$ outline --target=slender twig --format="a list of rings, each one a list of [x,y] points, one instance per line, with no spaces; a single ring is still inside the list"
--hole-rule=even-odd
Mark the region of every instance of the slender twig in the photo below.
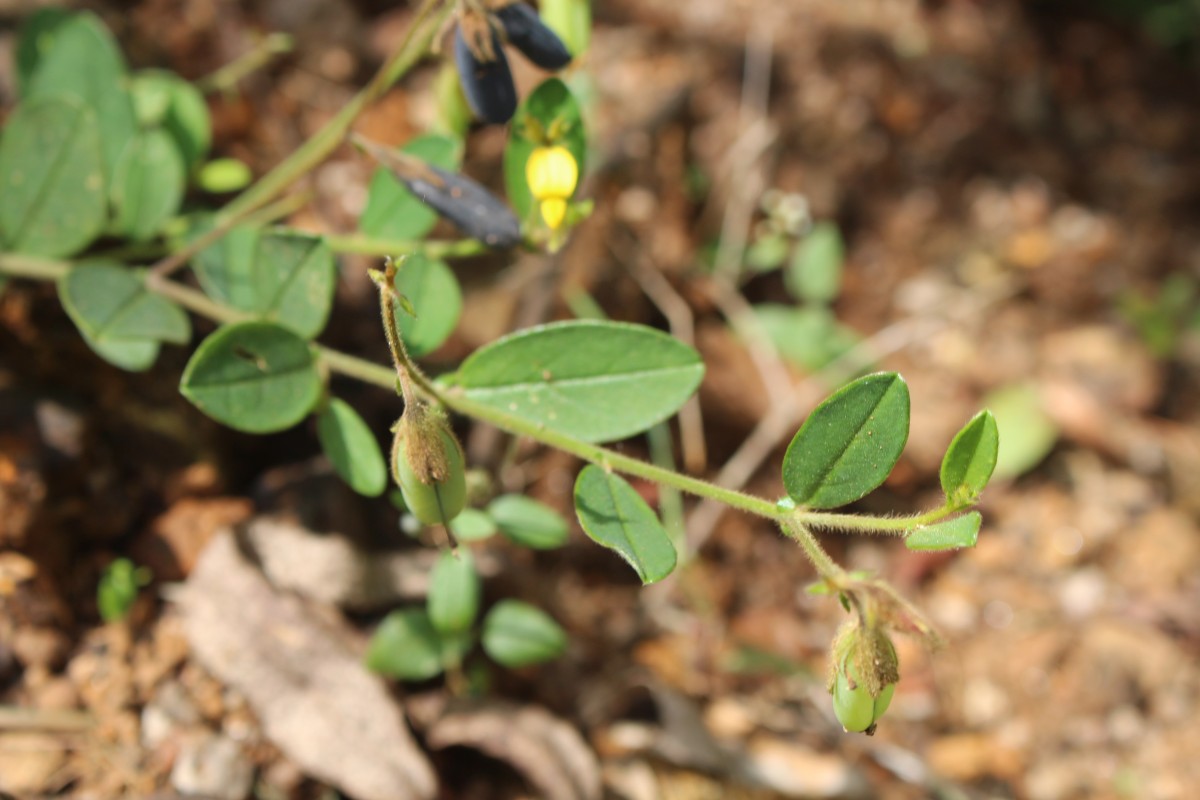
[[[217,221],[239,216],[267,204],[282,191],[321,162],[338,147],[358,115],[370,104],[381,96],[427,52],[431,43],[454,8],[454,3],[447,0],[425,0],[419,8],[404,40],[394,56],[380,69],[370,83],[357,94],[313,136],[272,170],[223,209]]]
[[[478,240],[470,239],[447,241],[427,241],[391,239],[370,237],[358,234],[328,234],[324,237],[327,244],[336,252],[383,257],[418,253],[436,259],[461,258],[485,254],[488,250],[487,246]]]
[[[229,92],[244,78],[262,68],[277,56],[290,52],[293,48],[294,42],[291,36],[281,33],[273,33],[266,36],[256,43],[253,48],[229,63],[196,81],[197,88],[206,93]]]

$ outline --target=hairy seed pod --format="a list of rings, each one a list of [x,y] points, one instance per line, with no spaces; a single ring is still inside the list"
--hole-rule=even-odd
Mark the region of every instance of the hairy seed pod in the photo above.
[[[562,41],[554,31],[544,24],[534,9],[525,3],[519,1],[499,9],[496,13],[510,42],[516,47],[534,64],[546,70],[555,71],[562,69],[570,63],[572,56]]]
[[[403,420],[396,433],[392,451],[392,472],[410,512],[424,524],[447,524],[463,510],[466,498],[465,472],[461,447],[450,431],[440,426],[421,427],[405,425]],[[421,443],[416,447],[410,437],[421,437]],[[438,464],[430,475],[429,461]]]
[[[483,121],[492,124],[502,124],[508,122],[515,112],[517,105],[517,95],[510,69],[498,37],[491,31],[491,41],[493,60],[483,61],[469,46],[460,26],[456,31],[454,45],[455,60],[464,94],[473,112]]]

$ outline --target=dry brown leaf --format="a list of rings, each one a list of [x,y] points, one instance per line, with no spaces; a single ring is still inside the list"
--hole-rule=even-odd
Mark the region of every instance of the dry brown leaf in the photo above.
[[[185,632],[194,656],[222,681],[241,692],[260,719],[266,736],[307,772],[359,800],[421,800],[435,796],[436,780],[433,769],[405,726],[401,711],[380,679],[366,671],[360,656],[346,646],[347,636],[295,596],[278,593],[241,553],[231,532],[216,536],[200,559],[181,596]]]
[[[452,708],[429,728],[427,739],[432,748],[441,749],[452,746],[471,747],[512,765],[548,800],[597,800],[601,795],[601,776],[598,762],[592,751],[573,727],[538,707],[484,701],[468,706]]]

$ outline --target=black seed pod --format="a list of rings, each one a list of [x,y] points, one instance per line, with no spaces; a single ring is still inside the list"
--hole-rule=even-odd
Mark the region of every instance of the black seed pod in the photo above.
[[[522,241],[520,223],[507,205],[477,182],[460,174],[439,168],[405,153],[378,145],[357,135],[352,135],[352,140],[391,172],[419,199],[452,223],[468,236],[497,249],[514,247]]]
[[[454,46],[455,59],[465,96],[474,113],[486,123],[503,124],[512,118],[517,106],[517,96],[510,69],[498,37],[493,31],[491,36],[494,61],[481,61],[468,45],[460,26],[456,31]]]
[[[555,71],[563,68],[572,61],[572,56],[556,33],[543,23],[535,10],[525,3],[519,1],[501,8],[495,13],[503,26],[510,42],[516,47],[532,62],[543,69]]]

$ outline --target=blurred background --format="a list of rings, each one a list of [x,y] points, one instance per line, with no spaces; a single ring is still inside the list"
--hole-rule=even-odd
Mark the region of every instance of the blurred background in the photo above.
[[[902,372],[914,398],[910,443],[891,479],[856,510],[908,514],[940,503],[937,469],[949,439],[982,406],[1000,419],[1001,465],[983,500],[984,527],[972,551],[916,555],[895,541],[828,534],[822,540],[843,566],[877,571],[930,616],[947,642],[939,652],[899,638],[902,680],[874,738],[841,733],[824,688],[828,646],[844,613],[834,600],[804,593],[814,574],[800,551],[759,520],[636,485],[683,534],[688,561],[665,583],[643,590],[630,570],[575,529],[566,548],[538,553],[495,538],[475,547],[487,601],[518,597],[551,612],[571,637],[563,658],[521,671],[482,666],[470,708],[441,679],[390,689],[394,703],[354,703],[357,656],[329,665],[319,648],[283,663],[272,640],[314,627],[357,654],[385,608],[421,599],[434,543],[404,535],[387,500],[363,500],[340,484],[322,457],[311,425],[263,438],[236,434],[204,418],[175,391],[189,349],[169,347],[149,373],[122,373],[91,355],[47,286],[11,281],[0,295],[0,786],[16,796],[286,798],[423,797],[416,775],[434,773],[443,798],[1188,798],[1200,787],[1200,529],[1200,380],[1200,4],[1194,0],[693,0],[612,0],[595,4],[592,44],[567,77],[586,104],[591,152],[583,192],[597,207],[560,254],[473,258],[456,263],[466,310],[453,337],[424,363],[438,373],[509,330],[552,319],[599,315],[657,326],[695,344],[709,367],[698,401],[672,429],[680,468],[769,497],[782,496],[779,461],[804,416],[843,380],[876,367]],[[383,0],[101,0],[85,3],[110,25],[131,63],[200,79],[281,31],[295,47],[209,99],[216,154],[239,158],[261,176],[333,116],[402,40],[412,8]],[[458,422],[473,465],[493,470],[496,483],[571,514],[574,459]],[[319,233],[354,230],[374,164],[344,147],[305,182],[314,199],[288,222]],[[343,256],[328,344],[386,363],[366,257]],[[357,131],[396,146],[438,125],[432,60],[362,115]],[[204,626],[181,623],[188,604],[211,611],[214,629],[269,607],[281,614],[217,675]],[[99,576],[119,557],[153,571],[125,623],[102,623],[95,600]],[[255,541],[258,573],[189,581],[202,554],[233,524]],[[6,115],[17,100],[12,62],[19,22],[42,2],[0,1],[0,98]],[[505,131],[471,131],[463,171],[500,191]],[[387,393],[340,380],[337,386],[383,437],[400,404]],[[346,773],[347,751],[375,748],[378,774]],[[522,96],[543,76],[512,59]],[[649,458],[654,443],[639,437],[619,449]]]

